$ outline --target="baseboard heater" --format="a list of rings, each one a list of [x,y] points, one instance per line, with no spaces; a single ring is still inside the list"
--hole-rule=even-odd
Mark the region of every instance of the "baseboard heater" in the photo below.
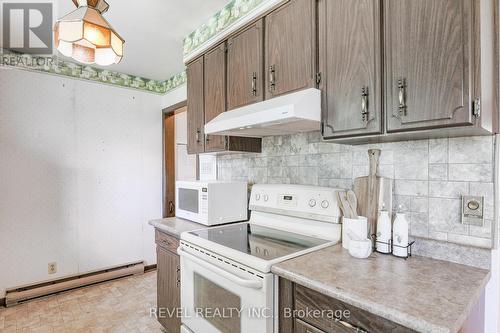
[[[95,271],[83,274],[79,274],[59,279],[28,285],[11,288],[6,291],[5,300],[5,305],[9,307],[37,298],[82,287],[115,279],[128,276],[143,274],[145,269],[143,261],[109,268],[103,270]]]

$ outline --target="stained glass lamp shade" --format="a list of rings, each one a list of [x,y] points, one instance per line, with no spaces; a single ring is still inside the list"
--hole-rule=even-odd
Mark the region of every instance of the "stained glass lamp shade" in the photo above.
[[[102,14],[108,10],[109,6],[105,0],[72,0],[78,8],[57,21],[54,28],[56,46],[59,52],[80,62],[86,64],[96,64],[104,66],[119,63],[123,57],[123,46],[125,42],[104,18]]]

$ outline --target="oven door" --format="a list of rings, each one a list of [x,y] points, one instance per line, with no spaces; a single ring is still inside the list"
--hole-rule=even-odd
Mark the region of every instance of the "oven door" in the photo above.
[[[181,246],[178,251],[181,258],[181,303],[183,310],[182,324],[195,333],[274,333],[274,280],[272,274],[262,274],[258,277],[253,274],[234,267],[235,263],[222,258],[214,258],[207,254],[195,251],[187,251]]]

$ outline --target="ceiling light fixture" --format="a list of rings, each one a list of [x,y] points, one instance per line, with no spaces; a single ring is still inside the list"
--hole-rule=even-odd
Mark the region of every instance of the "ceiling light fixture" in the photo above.
[[[104,0],[72,0],[77,9],[57,21],[54,27],[55,39],[55,43],[59,52],[80,62],[87,64],[96,64],[106,66],[119,63],[123,57],[123,46],[125,42],[111,26],[102,16],[109,8],[109,4]]]

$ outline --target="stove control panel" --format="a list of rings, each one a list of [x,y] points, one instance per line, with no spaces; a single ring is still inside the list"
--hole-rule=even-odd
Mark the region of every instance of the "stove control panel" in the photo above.
[[[338,189],[322,187],[295,185],[265,184],[257,184],[253,186],[250,201],[250,210],[277,213],[285,215],[337,222],[341,214],[337,200],[337,192],[344,189]]]

